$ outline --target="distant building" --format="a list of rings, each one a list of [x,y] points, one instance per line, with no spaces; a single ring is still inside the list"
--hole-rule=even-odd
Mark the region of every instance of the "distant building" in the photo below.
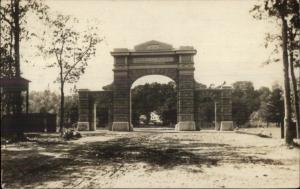
[[[156,124],[161,124],[162,122],[162,120],[161,120],[159,115],[154,111],[155,112],[151,112],[150,115],[150,122]]]

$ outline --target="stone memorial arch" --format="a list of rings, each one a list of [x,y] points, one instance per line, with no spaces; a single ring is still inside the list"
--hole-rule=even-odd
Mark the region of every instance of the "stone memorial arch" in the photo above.
[[[132,131],[131,116],[131,101],[130,90],[133,83],[141,77],[149,75],[161,75],[166,76],[175,81],[177,88],[177,119],[176,130],[183,131],[190,131],[198,129],[195,121],[202,119],[194,116],[202,116],[198,112],[198,106],[202,104],[197,102],[197,98],[201,99],[201,94],[204,94],[205,89],[198,89],[195,86],[194,71],[194,56],[197,52],[192,46],[182,46],[175,50],[171,45],[153,40],[148,42],[143,43],[136,46],[131,50],[124,48],[115,49],[111,54],[114,58],[114,76],[113,87],[111,91],[99,91],[79,90],[79,117],[78,128],[81,130],[95,130],[95,103],[97,96],[105,95],[109,96],[112,102],[111,110],[112,118],[111,131]],[[222,121],[231,124],[231,90],[216,89],[215,93],[218,94],[216,98],[218,98],[220,110],[218,113],[218,123],[222,124]],[[220,94],[227,93],[226,99]],[[223,107],[227,108],[225,111]]]

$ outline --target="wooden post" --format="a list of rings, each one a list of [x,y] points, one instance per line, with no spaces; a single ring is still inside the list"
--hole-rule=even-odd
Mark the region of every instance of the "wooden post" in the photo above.
[[[29,106],[29,91],[27,86],[26,95],[26,114],[28,114]]]

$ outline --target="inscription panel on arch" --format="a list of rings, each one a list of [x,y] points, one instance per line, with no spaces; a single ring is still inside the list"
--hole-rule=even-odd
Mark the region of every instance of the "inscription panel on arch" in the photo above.
[[[151,63],[170,63],[175,62],[175,57],[169,56],[165,56],[167,57],[133,57],[132,59],[132,63],[142,63],[146,64]]]

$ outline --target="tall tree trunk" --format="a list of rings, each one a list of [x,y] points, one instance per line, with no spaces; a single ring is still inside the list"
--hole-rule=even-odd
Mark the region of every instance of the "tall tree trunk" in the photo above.
[[[20,37],[20,20],[19,22],[20,16],[19,0],[14,0],[14,7],[13,16],[14,26],[13,30],[14,34],[14,53],[15,71],[15,76],[16,78],[20,78]],[[16,112],[17,114],[21,114],[22,112],[22,102],[21,91],[17,91],[19,92],[16,92],[16,96],[15,100],[16,106]]]
[[[60,129],[59,129],[62,135],[63,132],[64,118],[64,84],[62,72],[62,67],[61,69],[61,96],[60,111]]]
[[[289,31],[289,48],[290,46],[289,52],[290,72],[292,83],[292,91],[294,95],[292,96],[294,97],[293,106],[295,110],[296,128],[296,135],[298,139],[299,137],[299,129],[300,116],[299,111],[300,113],[299,104],[299,99],[297,87],[297,80],[295,75],[294,66],[295,68],[294,59],[294,55],[293,50],[295,50],[295,45],[294,47],[293,42],[295,42],[295,36],[293,32],[293,28],[291,26],[288,31]]]
[[[285,140],[286,144],[292,144],[293,140],[293,138],[291,126],[291,108],[290,89],[289,69],[288,55],[287,46],[288,41],[287,30],[287,22],[284,16],[284,15],[281,16],[282,24],[282,44],[283,58],[283,62],[284,82],[284,107],[285,113],[284,118],[285,136]]]
[[[14,10],[13,14],[14,26],[14,47],[15,63],[16,75],[14,76],[19,77],[20,77],[20,24],[19,19],[20,13],[19,4],[19,0],[14,0]]]
[[[8,72],[9,78],[10,78],[14,76],[14,73],[12,69],[13,57],[13,41],[14,35],[13,28],[10,24],[11,29],[10,30],[10,49],[9,54],[10,60],[8,61],[9,65],[9,74]],[[13,18],[13,11],[14,13],[13,9],[14,11],[13,4],[13,0],[11,0],[10,4],[11,6],[11,18]]]
[[[15,76],[16,78],[20,78],[20,33],[21,35],[20,28],[20,13],[19,4],[20,0],[14,0],[14,10],[12,14],[13,15],[14,29],[13,27],[14,41],[14,50]],[[22,112],[22,100],[21,91],[16,91],[15,95],[14,93],[15,99],[15,108],[16,106],[15,113],[17,114],[21,114]],[[24,138],[24,134],[22,126],[21,128],[18,128],[17,135],[18,139],[21,140]]]
[[[284,139],[284,126],[282,122],[280,122],[279,125],[280,126],[280,130],[281,132],[280,133],[281,139]]]
[[[63,83],[61,86],[61,96],[60,111],[61,109],[60,114],[60,131],[62,134],[63,130],[64,118],[64,94]]]
[[[299,138],[299,124],[300,120],[299,109],[299,99],[297,87],[297,81],[295,76],[293,60],[293,53],[291,50],[290,55],[290,68],[292,83],[292,88],[294,96],[294,100],[293,104],[295,111],[296,124],[296,128],[297,138]]]

